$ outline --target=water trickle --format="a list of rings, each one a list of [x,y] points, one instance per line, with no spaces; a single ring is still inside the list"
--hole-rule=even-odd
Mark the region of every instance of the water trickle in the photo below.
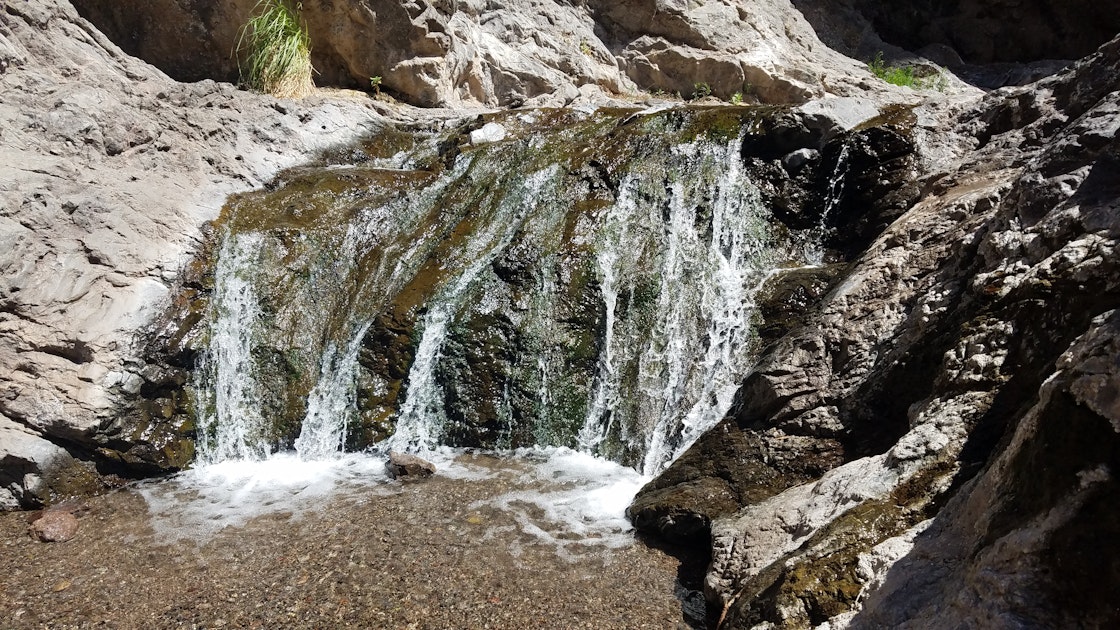
[[[837,161],[829,178],[824,200],[824,206],[816,227],[811,231],[810,240],[806,245],[804,258],[809,265],[822,265],[824,256],[824,251],[821,245],[828,231],[828,220],[832,212],[839,203],[843,195],[849,168],[849,146],[847,142],[843,142],[837,157]]]
[[[408,379],[408,393],[402,405],[394,434],[384,445],[391,450],[429,450],[441,445],[447,419],[443,406],[443,394],[436,377],[436,371],[447,336],[449,324],[461,307],[460,302],[477,278],[511,242],[527,212],[535,207],[545,187],[553,178],[557,169],[553,167],[531,174],[519,187],[497,201],[497,218],[467,244],[464,260],[472,261],[452,283],[449,289],[431,300],[429,312],[422,325],[423,333]]]
[[[355,395],[355,382],[357,377],[358,357],[362,340],[368,327],[368,323],[359,328],[358,332],[344,353],[340,353],[334,343],[329,343],[324,353],[319,379],[308,396],[307,410],[299,436],[294,443],[294,448],[302,460],[318,460],[338,457],[344,449],[347,427],[357,413]]]

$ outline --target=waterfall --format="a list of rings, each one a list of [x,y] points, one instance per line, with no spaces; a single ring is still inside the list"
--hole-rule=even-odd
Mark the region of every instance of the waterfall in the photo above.
[[[294,447],[300,458],[306,460],[328,459],[337,456],[344,449],[347,424],[356,413],[355,400],[355,382],[358,364],[357,358],[365,332],[369,328],[367,324],[360,327],[345,353],[340,353],[335,343],[329,343],[324,354],[319,379],[308,397],[307,411],[301,426],[299,437],[294,441]]]
[[[406,163],[430,168],[447,141],[418,143],[420,153],[395,157],[393,170],[375,162],[293,172],[289,184],[237,199],[216,261],[208,337],[197,381],[200,462],[259,458],[292,446],[303,459],[328,459],[351,447],[424,451],[441,445],[513,448],[535,445],[576,448],[655,475],[724,415],[751,363],[756,294],[789,243],[783,232],[775,231],[739,156],[742,140],[714,110],[673,110],[624,115],[564,111],[509,115],[507,141],[464,151],[447,170],[401,170]]]
[[[255,289],[245,271],[253,265],[261,243],[261,235],[247,234],[238,238],[228,237],[224,239],[217,261],[214,293],[210,318],[212,322],[208,349],[197,372],[196,390],[201,400],[200,408],[205,410],[199,417],[199,435],[197,446],[200,461],[210,463],[231,459],[263,459],[272,451],[264,437],[266,424],[254,397],[256,387],[252,353],[260,311]]]
[[[617,317],[618,295],[616,271],[623,249],[627,245],[625,216],[635,209],[631,193],[633,185],[624,185],[618,201],[613,207],[607,218],[604,243],[596,257],[605,317],[603,339],[593,397],[578,436],[578,446],[584,452],[594,452],[607,437],[612,427],[613,412],[618,385],[618,371],[615,364],[616,340],[615,329]]]
[[[407,396],[402,404],[395,432],[385,445],[390,450],[430,449],[439,445],[447,421],[435,372],[448,331],[449,322],[460,307],[460,302],[477,277],[511,242],[526,213],[536,205],[546,184],[554,178],[557,168],[551,167],[527,177],[520,187],[498,200],[498,220],[494,221],[469,244],[463,259],[473,260],[444,293],[433,299],[431,308],[422,325],[423,332],[413,365],[409,372]]]
[[[638,468],[647,475],[655,474],[723,416],[748,365],[754,292],[773,264],[764,210],[736,158],[738,139],[723,143],[701,142],[673,146],[664,185],[651,189],[649,172],[635,172],[623,182],[618,201],[610,211],[597,260],[606,318],[604,340],[593,402],[580,433],[580,446],[595,452],[614,430],[630,448],[643,453]],[[629,321],[623,334],[616,334],[619,278],[625,278],[631,307],[643,281],[653,277],[657,282],[653,325],[642,331],[641,322]],[[638,235],[654,231],[658,234],[652,254],[653,269],[643,271],[641,259],[632,255],[643,248]],[[618,356],[637,367],[637,380],[628,386]],[[620,419],[619,398],[623,390],[632,402],[628,419]]]

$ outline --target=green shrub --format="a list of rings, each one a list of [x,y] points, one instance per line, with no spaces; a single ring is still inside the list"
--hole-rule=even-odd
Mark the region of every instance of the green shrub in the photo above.
[[[883,59],[883,54],[880,50],[868,65],[869,70],[877,77],[887,82],[895,85],[913,88],[918,87],[917,83],[917,79],[912,68],[907,66],[887,66]]]
[[[300,5],[293,6],[286,0],[259,0],[254,9],[255,16],[242,26],[237,48],[242,83],[252,89],[286,98],[298,98],[310,94],[313,90],[310,37],[298,13]],[[242,67],[240,60],[242,52],[247,53],[246,67]]]

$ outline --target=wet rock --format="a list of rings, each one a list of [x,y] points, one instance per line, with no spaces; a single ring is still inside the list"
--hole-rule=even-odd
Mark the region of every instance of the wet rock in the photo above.
[[[837,252],[833,259],[851,260],[920,196],[918,177],[921,159],[917,151],[917,116],[907,107],[877,108],[860,99],[827,99],[832,101],[853,102],[854,112],[844,113],[845,106],[804,107],[765,118],[744,139],[742,154],[767,206],[773,209],[776,218],[792,230],[819,232],[813,238],[822,240],[825,248]]]
[[[41,542],[65,542],[71,540],[77,535],[79,527],[78,519],[69,511],[60,509],[50,509],[45,511],[35,520],[30,524],[30,534]]]
[[[500,141],[506,137],[506,130],[502,125],[492,122],[488,122],[479,129],[470,132],[470,143],[475,146]]]
[[[811,162],[819,160],[820,155],[818,150],[807,148],[802,148],[791,152],[782,158],[782,165],[792,174],[799,170],[805,165]]]
[[[846,264],[833,264],[817,267],[798,268],[782,271],[766,283],[758,297],[761,320],[756,326],[756,332],[763,347],[776,341],[811,318],[813,309],[844,272]]]
[[[412,454],[390,451],[386,466],[389,473],[394,479],[419,479],[429,477],[437,471],[434,464]]]

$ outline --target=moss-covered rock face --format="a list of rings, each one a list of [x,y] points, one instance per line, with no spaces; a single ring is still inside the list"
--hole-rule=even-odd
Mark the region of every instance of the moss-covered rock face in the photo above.
[[[199,441],[206,458],[221,450],[223,414],[251,417],[252,428],[238,434],[255,446],[231,448],[227,454],[306,446],[308,419],[342,415],[346,429],[337,442],[355,450],[392,438],[403,445],[527,446],[535,444],[585,447],[652,472],[723,414],[756,346],[754,293],[774,265],[803,263],[805,235],[819,226],[775,226],[744,166],[744,154],[767,119],[782,112],[771,108],[701,107],[656,112],[541,110],[480,116],[450,131],[388,130],[354,148],[330,152],[319,166],[287,171],[269,189],[232,198],[215,230],[219,238],[207,326],[188,345],[203,356],[196,387]],[[808,281],[806,295],[782,297],[788,303],[811,300],[821,287]],[[496,123],[505,134],[497,143],[482,141]]]

